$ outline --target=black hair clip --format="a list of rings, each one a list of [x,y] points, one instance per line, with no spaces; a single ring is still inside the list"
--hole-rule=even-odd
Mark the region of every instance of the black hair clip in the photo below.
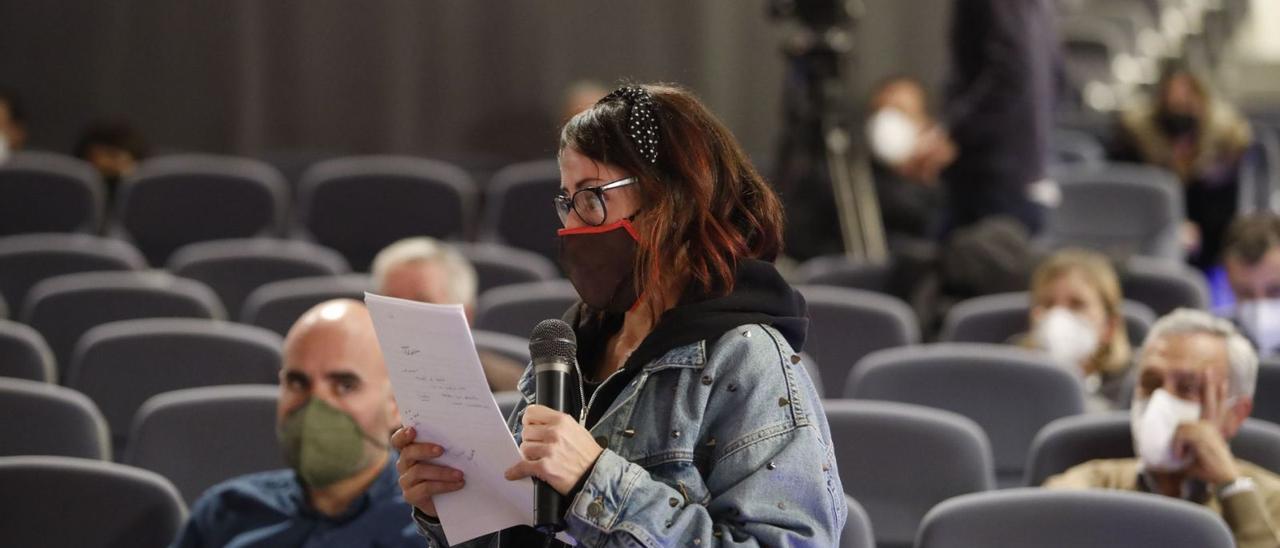
[[[628,117],[626,130],[637,148],[640,155],[652,164],[656,164],[657,158],[658,131],[656,106],[649,92],[642,87],[629,85],[620,87],[603,98],[598,102],[603,103],[616,99],[623,99],[628,104]]]

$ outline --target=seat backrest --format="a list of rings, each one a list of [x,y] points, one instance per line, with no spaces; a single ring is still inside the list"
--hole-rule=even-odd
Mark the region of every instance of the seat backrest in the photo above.
[[[1280,357],[1275,357],[1262,362],[1259,366],[1255,388],[1254,404],[1251,416],[1260,419],[1280,424]]]
[[[968,548],[980,546],[1033,546],[1038,548],[1117,547],[1156,546],[1163,548],[1230,548],[1236,545],[1230,530],[1220,517],[1202,506],[1169,497],[1110,490],[1078,490],[1068,491],[1022,488],[966,495],[943,502],[926,516],[916,546],[920,548]]]
[[[289,188],[278,171],[266,163],[246,158],[200,154],[181,154],[158,157],[144,162],[135,173],[121,184],[117,198],[117,217],[113,231],[133,241],[155,267],[163,266],[174,250],[189,243],[211,240],[275,235],[280,233]]]
[[[894,546],[909,547],[915,537],[918,524],[928,511],[939,502],[960,494],[988,490],[994,487],[991,449],[985,434],[972,420],[948,411],[898,403],[828,399],[823,402],[832,436],[837,464],[844,490],[860,502],[873,524],[877,546],[886,547]],[[909,488],[904,488],[905,478],[917,477],[923,471],[927,471],[928,481],[912,481]]]
[[[130,443],[124,458],[124,463],[156,472],[172,482],[190,505],[208,488],[218,483],[241,475],[285,467],[276,438],[276,409],[279,391],[277,385],[217,385],[162,393],[149,398],[139,409],[131,427]]]
[[[27,325],[7,320],[0,319],[0,377],[15,378],[43,382],[57,382],[57,371],[52,352],[39,333]]]
[[[577,292],[568,280],[554,280],[549,281],[507,285],[482,293],[478,300],[475,325],[477,329],[509,334],[518,337],[528,337],[536,324],[543,320],[551,318],[560,319],[578,299]]]
[[[827,286],[797,286],[805,299],[810,320],[804,351],[813,357],[821,368],[822,381],[826,389],[825,397],[838,397],[851,371],[862,357],[876,350],[913,344],[920,341],[919,328],[913,312],[907,304],[891,296],[862,290]]]
[[[550,159],[509,165],[495,173],[486,188],[486,203],[479,234],[481,239],[498,242],[535,253],[552,260],[556,259],[558,251],[556,231],[562,226],[552,204],[553,197],[559,192],[560,178],[557,160]]]
[[[1178,308],[1207,309],[1210,301],[1207,283],[1203,274],[1187,264],[1148,257],[1136,256],[1129,259],[1120,275],[1121,293],[1128,300],[1142,303],[1149,307],[1158,318]]]
[[[0,236],[39,232],[74,232],[93,233],[99,230],[104,209],[105,189],[98,174],[91,165],[71,157],[48,152],[18,151],[0,165]]]
[[[65,457],[0,457],[0,516],[0,536],[9,546],[73,546],[90,548],[166,546],[173,541],[186,518],[186,508],[174,485],[155,473],[121,464]],[[75,516],[73,524],[68,522],[69,516]]]
[[[452,243],[473,266],[477,275],[478,293],[500,286],[520,283],[537,282],[555,279],[560,275],[557,267],[549,259],[532,252],[496,243]]]
[[[965,300],[952,307],[945,318],[939,340],[946,342],[990,343],[994,344],[1009,343],[1013,337],[1029,332],[1029,294],[1025,292],[1016,292],[981,296]],[[1126,329],[1131,345],[1140,345],[1155,320],[1155,314],[1142,303],[1126,300],[1122,304],[1126,325]]]
[[[268,283],[288,279],[346,274],[349,268],[344,258],[336,252],[310,242],[264,238],[253,238],[201,242],[187,245],[176,251],[169,261],[168,270],[178,276],[203,282],[216,292],[226,309],[229,318],[238,318],[245,299],[252,291]]]
[[[371,289],[369,276],[361,274],[290,279],[266,284],[253,291],[245,300],[240,317],[241,323],[262,327],[284,336],[301,315],[314,306],[330,299],[347,298],[363,301],[364,292]]]
[[[23,309],[22,321],[41,333],[52,350],[59,366],[64,369],[70,363],[72,351],[80,337],[92,327],[117,320],[159,317],[179,317],[221,319],[225,316],[222,307],[213,291],[199,282],[177,278],[162,272],[92,272],[62,275],[42,281],[32,288]]]
[[[124,450],[130,425],[137,410],[150,396],[178,389],[227,384],[272,384],[277,382],[282,360],[282,341],[280,336],[261,328],[221,321],[197,319],[137,319],[103,324],[88,331],[79,342],[67,376],[67,386],[81,391],[96,403],[106,418],[118,452]]]
[[[146,268],[146,262],[142,255],[127,242],[85,234],[40,233],[11,236],[0,238],[0,297],[17,306],[24,302],[30,287],[42,280],[58,275],[92,271],[107,271],[140,270]]]
[[[1097,459],[1122,459],[1134,457],[1129,411],[1102,412],[1057,419],[1044,426],[1036,436],[1029,451],[1024,484],[1028,486],[1038,486],[1053,475],[1064,472],[1073,466]],[[1280,426],[1266,421],[1251,418],[1246,420],[1230,443],[1233,456],[1280,474]]]
[[[1046,232],[1050,241],[1058,245],[1074,245],[1100,250],[1115,256],[1146,255],[1172,260],[1181,260],[1182,251],[1177,237],[1183,214],[1181,187],[1172,174],[1158,168],[1143,165],[1105,164],[1101,166],[1072,166],[1061,169],[1056,173],[1063,199],[1050,215]]]
[[[468,237],[476,191],[474,182],[466,172],[454,165],[430,159],[398,156],[364,156],[328,160],[315,164],[304,173],[299,189],[299,201],[296,219],[298,229],[306,236],[344,255],[353,269],[362,272],[367,271],[376,253],[391,243],[410,236],[429,236],[442,239]]]
[[[1057,164],[1097,166],[1105,162],[1105,152],[1103,147],[1097,139],[1085,132],[1058,128],[1052,132],[1050,141],[1051,151],[1051,160]]]
[[[850,398],[894,401],[928,406],[956,412],[973,420],[983,428],[991,442],[998,486],[1021,485],[1029,447],[1040,428],[1054,419],[1083,412],[1083,389],[1075,376],[1054,364],[1047,354],[1004,345],[941,343],[928,345],[882,350],[867,356],[850,378],[844,394]]]
[[[0,422],[0,456],[31,455],[56,455],[89,459],[110,460],[111,452],[106,422],[96,406],[84,395],[74,390],[52,384],[18,379],[0,378],[0,415],[7,418]]]
[[[842,530],[840,540],[840,548],[876,548],[874,537],[874,531],[871,521],[864,508],[851,496],[845,493],[845,501],[848,512],[846,522]]]
[[[816,257],[803,262],[797,269],[794,278],[798,284],[836,286],[884,293],[889,291],[892,266],[885,264],[859,263],[851,261],[847,256],[841,254]]]
[[[505,333],[480,330],[472,330],[472,334],[477,350],[495,353],[520,364],[526,364],[530,362],[529,339]]]

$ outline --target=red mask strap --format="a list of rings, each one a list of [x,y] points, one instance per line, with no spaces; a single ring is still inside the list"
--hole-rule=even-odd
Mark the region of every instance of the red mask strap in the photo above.
[[[557,231],[557,236],[562,236],[588,234],[595,234],[607,232],[614,230],[620,227],[626,230],[635,241],[639,242],[640,238],[638,232],[629,220],[624,218],[613,223],[599,226],[588,226],[576,228],[562,228]]]

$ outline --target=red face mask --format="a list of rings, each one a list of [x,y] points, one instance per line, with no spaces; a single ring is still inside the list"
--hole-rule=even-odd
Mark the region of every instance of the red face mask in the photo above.
[[[560,252],[560,262],[583,302],[591,309],[616,313],[625,313],[633,307],[637,300],[636,285],[634,281],[634,271],[639,239],[637,232],[628,219],[623,219],[616,222],[600,226],[559,230]]]

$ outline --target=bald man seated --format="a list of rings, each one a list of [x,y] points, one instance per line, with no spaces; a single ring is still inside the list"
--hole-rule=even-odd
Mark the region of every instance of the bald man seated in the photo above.
[[[399,424],[399,415],[369,313],[361,302],[343,299],[325,302],[306,312],[290,330],[284,342],[284,365],[280,375],[280,393],[276,419],[280,450],[291,468],[248,475],[228,480],[209,489],[193,506],[190,519],[173,546],[181,547],[318,546],[349,547],[422,546],[398,485],[394,454],[389,449],[389,435]]]

